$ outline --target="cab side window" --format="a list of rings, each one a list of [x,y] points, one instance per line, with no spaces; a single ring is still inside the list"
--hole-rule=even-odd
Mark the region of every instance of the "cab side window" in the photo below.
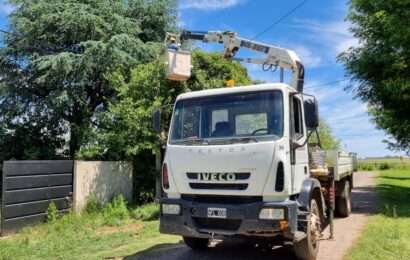
[[[303,137],[304,133],[303,127],[302,108],[301,100],[295,97],[293,97],[292,100],[293,106],[292,104],[293,120],[292,118],[293,123],[293,127],[292,132],[294,138],[295,136],[295,139],[299,139]]]

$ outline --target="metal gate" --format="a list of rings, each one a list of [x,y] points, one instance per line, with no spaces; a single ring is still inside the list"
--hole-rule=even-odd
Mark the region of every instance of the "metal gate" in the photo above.
[[[54,202],[59,212],[64,213],[69,211],[72,197],[73,187],[73,171],[74,161],[6,161],[3,165],[2,193],[1,200],[1,234],[10,233],[28,225],[44,221],[47,215],[47,210],[51,202]]]

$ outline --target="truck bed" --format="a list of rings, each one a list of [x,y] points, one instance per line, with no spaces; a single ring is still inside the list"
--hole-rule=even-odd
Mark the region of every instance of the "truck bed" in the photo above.
[[[334,174],[335,181],[338,181],[342,179],[356,171],[357,165],[357,159],[356,154],[352,153],[342,152],[344,151],[330,150],[325,151],[315,151],[312,156],[316,162],[320,157],[323,157],[323,161],[324,165],[321,167],[317,167],[317,163],[314,167],[311,163],[311,175],[317,177],[324,178],[328,176],[332,171]]]
[[[349,153],[341,151],[336,151],[332,150],[334,151],[326,151],[326,161],[329,169],[334,171],[334,175],[335,181],[338,181],[348,175],[350,175],[355,171],[357,167],[356,166],[357,163],[356,154],[352,153]]]

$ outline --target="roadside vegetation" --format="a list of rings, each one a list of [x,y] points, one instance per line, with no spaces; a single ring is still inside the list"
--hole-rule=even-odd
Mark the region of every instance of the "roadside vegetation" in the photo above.
[[[397,157],[395,158],[389,158],[371,159],[359,160],[358,165],[359,170],[368,171],[378,170],[399,169],[410,169],[410,159],[408,158],[401,157]]]
[[[92,201],[88,204],[87,211],[80,216],[73,213],[56,218],[55,211],[50,206],[48,221],[50,222],[34,227],[26,228],[18,234],[0,239],[0,260],[13,259],[96,259],[122,257],[136,254],[156,244],[177,243],[181,239],[177,236],[160,235],[158,231],[158,221],[159,209],[158,204],[153,203],[137,208],[127,207],[125,200],[120,195],[103,207]]]
[[[409,201],[410,195],[410,169],[405,170],[401,169],[394,169],[392,170],[382,171],[377,178],[377,191],[379,195],[379,205],[378,214],[370,217],[370,221],[358,242],[347,259],[367,259],[384,260],[389,259],[394,260],[403,259],[410,259],[410,205]]]

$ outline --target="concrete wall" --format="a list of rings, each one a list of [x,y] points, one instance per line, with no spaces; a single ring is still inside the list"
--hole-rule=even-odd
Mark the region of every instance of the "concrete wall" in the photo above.
[[[74,161],[74,177],[73,208],[75,212],[81,212],[85,207],[90,196],[92,196],[96,198],[98,202],[105,203],[111,200],[116,195],[121,193],[127,200],[131,201],[133,189],[132,180],[132,163],[128,162],[90,161]]]

